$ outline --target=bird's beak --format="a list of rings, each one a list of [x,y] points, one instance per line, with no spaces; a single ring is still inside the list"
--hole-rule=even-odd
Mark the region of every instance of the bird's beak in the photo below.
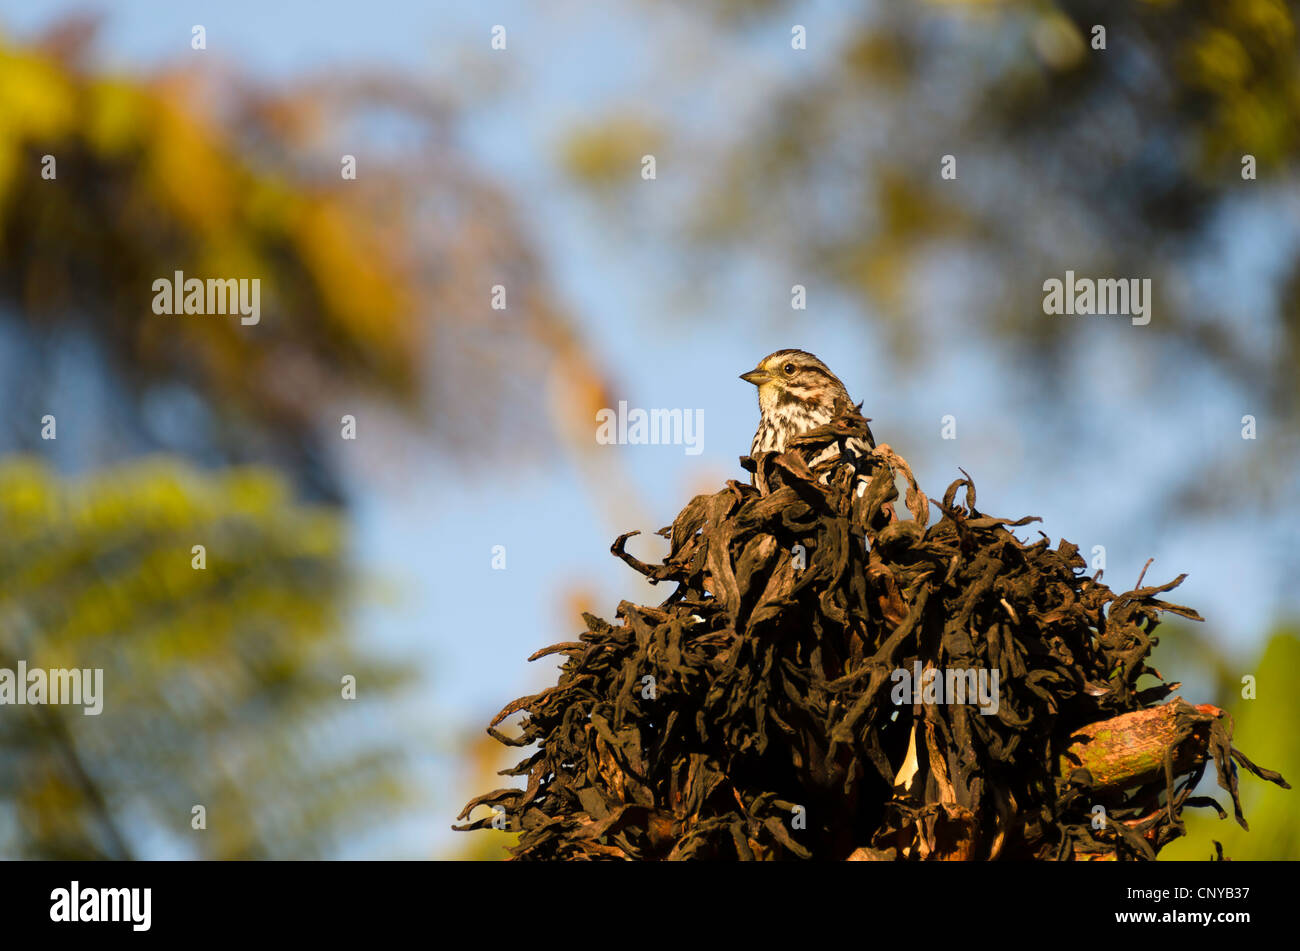
[[[770,374],[765,370],[761,368],[756,369],[740,375],[740,379],[755,385],[760,385],[770,380]]]

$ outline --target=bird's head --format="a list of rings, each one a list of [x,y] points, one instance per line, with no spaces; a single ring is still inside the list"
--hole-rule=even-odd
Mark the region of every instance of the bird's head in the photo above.
[[[757,386],[760,409],[766,416],[787,409],[802,409],[805,413],[819,408],[828,414],[839,398],[849,403],[848,394],[840,380],[815,356],[802,350],[788,349],[778,351],[764,358],[755,369],[741,375],[741,379]]]

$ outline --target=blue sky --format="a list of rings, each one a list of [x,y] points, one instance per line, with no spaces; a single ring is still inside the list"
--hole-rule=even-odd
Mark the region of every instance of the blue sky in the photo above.
[[[515,3],[223,3],[132,2],[109,4],[99,45],[105,65],[135,72],[186,61],[192,23],[206,26],[208,53],[272,82],[301,73],[379,64],[445,80],[464,71],[502,69],[503,90],[464,127],[467,146],[511,192],[565,302],[630,406],[702,408],[705,422],[704,452],[690,457],[678,446],[609,446],[622,457],[650,524],[610,524],[595,505],[582,472],[561,453],[523,475],[500,467],[473,471],[429,448],[411,454],[407,472],[371,477],[352,467],[356,552],[364,572],[396,592],[361,609],[355,636],[364,644],[410,661],[425,677],[406,711],[429,744],[413,752],[428,793],[425,809],[345,848],[348,856],[427,857],[464,845],[446,831],[467,795],[457,758],[462,745],[503,704],[550,681],[554,666],[524,663],[529,653],[579,630],[558,594],[579,585],[598,594],[606,617],[623,597],[647,600],[651,595],[607,550],[618,532],[666,525],[692,493],[735,477],[758,418],[752,388],[736,378],[769,351],[796,345],[822,356],[864,405],[876,435],[910,459],[924,488],[937,497],[963,466],[977,482],[981,509],[1002,516],[1041,515],[1048,536],[1107,547],[1107,581],[1121,590],[1134,582],[1148,556],[1156,559],[1147,581],[1191,575],[1173,599],[1200,608],[1213,634],[1246,652],[1296,598],[1273,555],[1286,543],[1288,525],[1160,522],[1153,510],[1190,444],[1203,445],[1208,478],[1216,459],[1255,448],[1236,437],[1241,414],[1251,412],[1221,380],[1206,379],[1202,407],[1187,406],[1183,392],[1143,378],[1140,368],[1178,361],[1157,338],[1114,325],[1073,323],[1061,330],[1078,336],[1077,358],[1057,400],[1047,400],[1018,379],[1012,355],[989,348],[956,315],[943,325],[947,336],[971,345],[938,349],[922,372],[893,365],[877,332],[830,289],[743,248],[722,259],[719,285],[736,288],[735,299],[693,304],[663,290],[674,266],[673,249],[622,235],[566,185],[554,162],[562,131],[589,115],[655,93],[655,68],[643,35],[651,29],[692,42],[684,21],[655,4]],[[711,122],[728,95],[755,97],[805,66],[769,54],[787,39],[751,35],[727,46],[709,39],[710,85],[695,102],[654,101],[651,108],[689,122]],[[1250,207],[1222,229],[1233,239],[1206,251],[1213,286],[1250,287],[1272,241],[1249,238]],[[48,0],[39,5],[0,0],[0,26],[21,36],[87,4]],[[960,276],[937,281],[930,293],[939,312],[961,315]],[[817,2],[800,18],[812,29],[831,29],[837,5]],[[501,66],[487,47],[494,23],[508,25],[511,55]],[[1054,457],[1035,451],[1036,440],[1049,431],[1079,435]],[[809,310],[789,310],[789,287],[809,284]],[[957,440],[939,439],[942,416],[958,416]],[[491,548],[506,545],[508,570],[491,570]],[[1190,697],[1205,685],[1187,677]],[[470,605],[489,604],[486,621]]]

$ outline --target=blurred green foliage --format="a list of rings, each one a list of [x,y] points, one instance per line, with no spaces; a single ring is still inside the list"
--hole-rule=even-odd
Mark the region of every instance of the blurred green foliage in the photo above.
[[[282,478],[269,470],[233,469],[212,476],[167,459],[148,460],[67,482],[37,461],[18,458],[0,465],[0,668],[103,668],[104,712],[88,717],[75,705],[0,707],[0,855],[35,858],[123,857],[135,854],[134,841],[159,839],[172,849],[202,858],[309,857],[324,853],[340,830],[351,830],[402,801],[401,756],[390,738],[366,729],[376,703],[404,680],[399,670],[361,656],[341,633],[351,591],[344,568],[342,524],[334,511],[294,503]],[[207,830],[191,830],[191,808],[205,805]],[[342,677],[356,677],[358,701],[343,700]],[[206,546],[206,568],[194,568],[194,545]]]
[[[318,857],[409,798],[403,751],[389,702],[406,674],[362,655],[345,633],[354,604],[342,509],[301,505],[294,498],[305,486],[318,498],[341,501],[331,463],[319,450],[323,431],[337,439],[338,414],[321,415],[330,398],[363,392],[384,405],[412,407],[423,372],[411,242],[385,213],[377,188],[342,188],[335,154],[326,179],[309,157],[313,110],[330,97],[272,96],[180,71],[145,79],[99,73],[85,62],[93,25],[75,20],[28,47],[0,40],[0,294],[7,346],[31,347],[4,378],[9,445],[37,449],[84,475],[71,479],[35,459],[0,458],[0,666],[103,668],[106,696],[100,717],[65,706],[0,707],[0,856],[66,858],[186,855],[209,858]],[[222,317],[160,317],[151,312],[151,284],[176,269],[193,276],[255,278],[263,283],[263,321],[253,328]],[[93,469],[152,449],[139,418],[147,398],[174,400],[176,383],[204,402],[212,426],[187,434],[206,463],[264,459],[279,468],[235,467],[205,474],[170,456]],[[106,418],[61,390],[52,365],[74,333],[88,336],[121,404]],[[55,404],[73,410],[59,413],[59,442],[40,439],[42,417]],[[356,677],[358,701],[343,700],[342,677]],[[193,545],[206,546],[206,569],[191,567]],[[190,828],[195,805],[206,809],[206,830]]]
[[[419,741],[395,722],[396,689],[408,680],[404,670],[368,659],[351,637],[354,569],[344,551],[348,499],[338,451],[341,412],[361,416],[367,470],[410,464],[404,453],[428,440],[461,459],[507,445],[518,466],[526,449],[547,443],[545,405],[535,398],[550,371],[587,391],[599,384],[582,342],[559,307],[502,191],[458,153],[451,100],[407,77],[361,70],[298,78],[271,91],[226,66],[164,70],[148,77],[106,71],[92,60],[97,20],[60,21],[44,35],[18,44],[0,33],[0,394],[10,409],[0,421],[0,666],[104,668],[107,698],[99,718],[60,706],[0,708],[0,856],[77,858],[180,854],[217,858],[316,856],[411,800],[404,762]],[[152,314],[153,281],[179,270],[188,277],[259,280],[262,317],[253,327],[227,317]],[[503,279],[510,287],[510,310],[490,313],[488,289]],[[43,418],[57,408],[58,442],[42,438]],[[355,178],[344,177],[341,157],[359,144]],[[340,679],[356,676],[359,701],[342,700]],[[207,831],[191,830],[191,808],[206,806]],[[207,569],[190,567],[195,544],[207,546]],[[8,454],[18,449],[57,465]]]
[[[411,319],[413,284],[378,220],[357,205],[346,189],[326,186],[305,171],[259,159],[241,138],[256,129],[284,140],[292,134],[288,104],[250,103],[244,126],[224,124],[220,106],[182,72],[146,83],[88,72],[51,49],[10,47],[0,38],[0,275],[0,290],[32,322],[67,320],[87,311],[97,315],[98,331],[145,381],[187,369],[201,388],[253,416],[281,426],[302,422],[313,398],[329,387],[366,382],[391,395],[411,395],[417,376],[417,324]],[[263,309],[275,315],[253,334],[229,319],[156,319],[149,310],[151,282],[178,269],[197,276],[259,277],[263,284]],[[57,179],[41,180],[42,155],[56,159]],[[285,387],[287,371],[303,389]]]
[[[122,381],[124,397],[141,402],[176,384],[197,395],[214,422],[207,430],[216,458],[232,462],[265,462],[288,470],[318,497],[342,502],[342,489],[321,444],[336,444],[341,398],[381,409],[399,426],[412,425],[470,459],[508,446],[514,453],[546,444],[545,406],[534,399],[554,362],[557,376],[581,376],[588,359],[500,188],[458,153],[455,110],[435,91],[391,73],[334,72],[268,90],[233,74],[182,68],[143,78],[105,72],[91,60],[95,24],[72,21],[34,42],[16,46],[0,31],[0,314],[52,351],[75,332],[90,338]],[[263,317],[255,327],[219,317],[154,315],[152,283],[180,271],[187,277],[258,279]],[[49,373],[7,380],[22,411],[48,412]],[[510,286],[509,310],[492,312],[489,289],[503,280]],[[26,427],[15,427],[11,439],[30,451],[45,450]],[[365,125],[378,117],[401,135],[378,136]],[[344,178],[343,154],[355,160],[355,178]],[[55,160],[57,178],[43,178],[46,155]]]
[[[1293,686],[1300,667],[1300,629],[1289,627],[1276,630],[1255,663],[1222,665],[1240,674],[1230,676],[1221,689],[1221,704],[1235,722],[1233,746],[1248,751],[1253,761],[1282,773],[1294,787],[1300,774],[1300,738],[1294,726],[1300,722],[1300,696]],[[1244,830],[1230,817],[1219,820],[1212,810],[1189,810],[1187,814],[1187,836],[1172,843],[1160,855],[1165,860],[1193,860],[1210,858],[1214,854],[1211,839],[1222,843],[1225,857],[1236,860],[1294,860],[1300,858],[1300,811],[1297,807],[1295,788],[1287,790],[1243,774],[1241,800],[1250,831]],[[1242,676],[1254,677],[1254,699],[1243,698]],[[1201,788],[1224,802],[1227,797],[1208,779]]]

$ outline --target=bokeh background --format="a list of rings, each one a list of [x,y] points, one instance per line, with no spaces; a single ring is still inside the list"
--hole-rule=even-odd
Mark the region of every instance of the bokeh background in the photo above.
[[[1188,699],[1230,709],[1240,745],[1260,764],[1300,776],[1297,495],[1300,485],[1300,69],[1296,4],[1270,0],[1103,3],[718,0],[583,2],[0,2],[0,665],[104,667],[105,713],[91,718],[69,707],[0,707],[0,857],[500,858],[508,835],[450,831],[460,807],[513,758],[482,731],[501,706],[554,680],[552,663],[525,657],[581,628],[577,613],[657,596],[607,553],[614,535],[637,527],[642,558],[688,497],[736,476],[758,419],[752,388],[736,378],[769,351],[795,345],[825,358],[932,495],[968,470],[989,514],[1043,516],[1042,531],[1103,552],[1111,586],[1189,575],[1173,599],[1200,609],[1205,623],[1165,625],[1155,663]],[[1164,857],[1209,858],[1216,838],[1233,858],[1300,858],[1300,816],[1291,793],[1245,778],[1242,797],[1254,832],[1199,816]],[[151,282],[174,272],[262,280],[262,321],[153,315]],[[1152,321],[1044,315],[1042,282],[1065,273],[1152,279]],[[595,410],[628,406],[704,411],[703,448],[596,444]],[[192,545],[207,546],[207,570],[191,569]],[[356,156],[357,180],[341,178],[341,156]],[[57,179],[41,179],[42,156],[56,156]],[[357,418],[357,439],[340,438],[343,415]],[[191,828],[193,805],[206,806],[207,829]],[[956,179],[941,178],[942,156],[956,157]]]

